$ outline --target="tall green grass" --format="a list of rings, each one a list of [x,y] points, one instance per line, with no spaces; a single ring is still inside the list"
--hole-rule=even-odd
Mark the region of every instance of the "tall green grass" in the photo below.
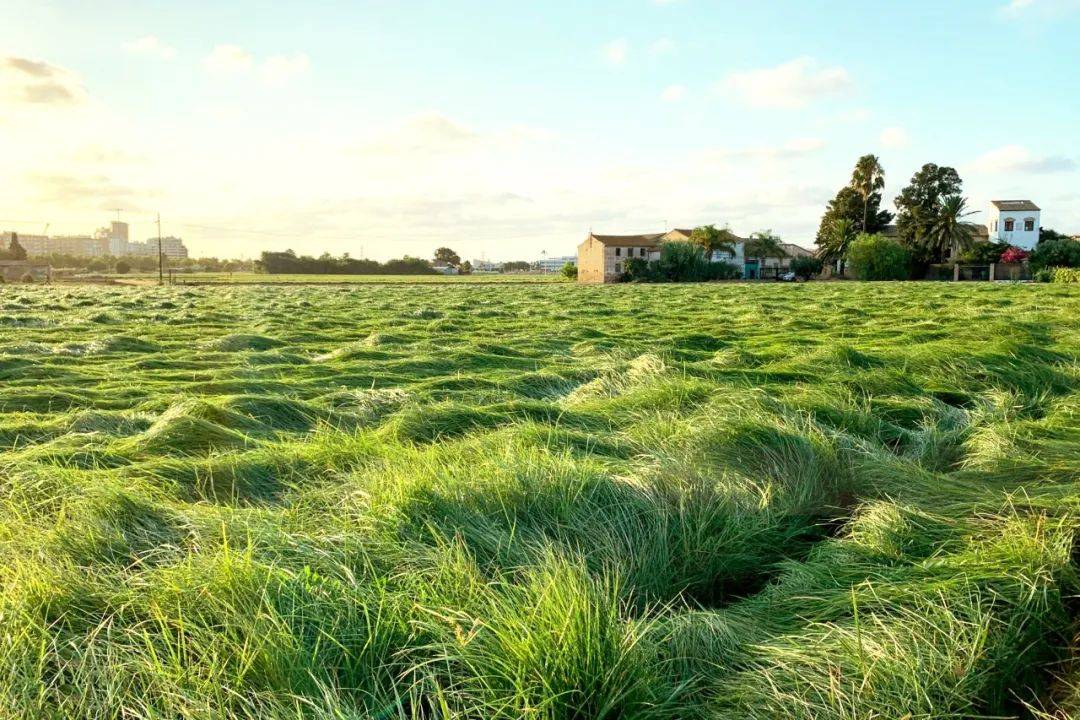
[[[384,286],[175,288],[7,287],[1,293],[0,398],[0,717],[35,718],[833,718],[1072,717],[1080,707],[1077,520],[1080,515],[1080,293],[1066,285],[844,284],[787,286]]]

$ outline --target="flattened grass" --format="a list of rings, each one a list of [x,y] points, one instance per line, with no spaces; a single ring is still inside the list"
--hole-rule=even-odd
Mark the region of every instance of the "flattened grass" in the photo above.
[[[1078,708],[1077,532],[1080,515],[1080,293],[1069,286],[850,284],[587,287],[562,284],[165,288],[0,288],[0,548],[0,716],[16,718],[819,718],[1020,716],[1067,717]]]

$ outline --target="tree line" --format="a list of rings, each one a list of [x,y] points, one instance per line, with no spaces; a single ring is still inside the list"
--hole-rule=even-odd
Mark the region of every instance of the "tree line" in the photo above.
[[[870,154],[858,158],[850,180],[827,205],[817,233],[818,259],[835,264],[843,275],[849,262],[853,265],[857,276],[864,279],[900,279],[925,277],[931,265],[952,260],[968,263],[990,263],[1027,256],[1007,243],[993,242],[976,242],[976,225],[966,220],[973,214],[962,192],[962,179],[954,168],[927,162],[917,171],[895,199],[896,214],[881,208],[885,172],[877,156]],[[1059,266],[1080,255],[1080,243],[1044,227],[1041,231],[1039,244],[1031,256],[1032,265]],[[882,235],[895,217],[895,236]]]

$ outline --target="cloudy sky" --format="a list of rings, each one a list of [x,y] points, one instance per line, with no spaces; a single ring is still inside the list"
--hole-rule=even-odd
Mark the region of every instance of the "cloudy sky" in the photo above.
[[[108,221],[118,207],[139,239],[151,235],[153,213],[161,212],[164,232],[184,237],[196,255],[251,256],[266,248],[385,257],[427,254],[446,243],[465,256],[507,259],[570,254],[590,227],[603,232],[643,232],[711,222],[745,233],[769,227],[790,241],[810,246],[824,203],[847,181],[853,161],[866,151],[879,154],[888,174],[887,200],[927,161],[956,166],[974,208],[998,198],[1030,198],[1042,206],[1044,225],[1080,234],[1080,0],[913,0],[902,3],[686,0],[306,0],[184,0],[0,0],[0,230],[86,232]]]

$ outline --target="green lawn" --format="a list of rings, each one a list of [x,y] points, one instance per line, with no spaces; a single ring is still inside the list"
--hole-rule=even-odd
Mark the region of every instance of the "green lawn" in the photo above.
[[[277,287],[0,286],[0,637],[0,718],[559,718],[839,718],[1074,717],[1080,712],[1077,531],[1080,523],[1080,288],[1061,285],[808,283],[580,287],[572,284]]]

